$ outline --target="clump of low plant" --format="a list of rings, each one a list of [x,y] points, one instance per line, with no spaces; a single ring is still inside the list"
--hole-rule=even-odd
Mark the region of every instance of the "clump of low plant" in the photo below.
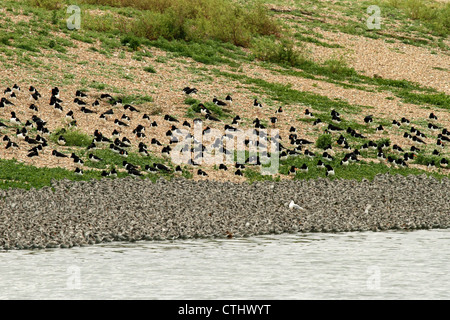
[[[325,149],[327,146],[332,144],[332,136],[329,134],[321,134],[316,141],[316,147],[321,149]]]
[[[287,39],[282,39],[278,40],[272,37],[261,37],[257,38],[253,41],[251,49],[256,58],[260,60],[265,61],[289,65],[292,66],[296,66],[300,64],[305,60],[306,60],[304,52],[299,49],[293,42]]]
[[[155,71],[154,67],[150,66],[146,66],[148,67],[144,67],[144,71],[151,73],[156,73],[156,69]]]

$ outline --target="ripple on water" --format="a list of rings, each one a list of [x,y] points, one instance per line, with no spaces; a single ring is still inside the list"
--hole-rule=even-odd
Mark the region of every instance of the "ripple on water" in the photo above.
[[[114,242],[86,247],[75,247],[70,249],[26,250],[2,252],[0,263],[0,299],[362,299],[450,299],[450,252],[443,250],[448,244],[450,234],[448,230],[422,230],[411,232],[361,232],[328,234],[314,233],[287,234],[227,239],[196,239],[169,241],[140,241],[133,243]]]

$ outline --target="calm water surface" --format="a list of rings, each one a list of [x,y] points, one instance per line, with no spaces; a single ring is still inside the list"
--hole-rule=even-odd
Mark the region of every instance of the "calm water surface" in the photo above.
[[[193,299],[450,299],[450,229],[444,230],[423,230],[411,232],[359,232],[332,234],[311,233],[264,236],[240,239],[206,240],[184,240],[157,242],[113,243],[66,249],[8,251],[0,252],[0,299]]]

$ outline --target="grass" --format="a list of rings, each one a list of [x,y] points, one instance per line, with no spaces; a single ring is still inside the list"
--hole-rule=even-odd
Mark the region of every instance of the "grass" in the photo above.
[[[135,8],[136,18],[127,23],[122,19],[111,25],[107,24],[106,28],[112,29],[117,28],[122,32],[126,31],[132,35],[152,40],[163,38],[169,40],[181,40],[201,42],[208,40],[213,40],[230,43],[239,46],[249,46],[252,38],[258,35],[271,35],[279,32],[279,26],[271,17],[260,1],[252,1],[248,3],[237,2],[229,0],[195,0],[191,1],[179,0],[139,0],[135,1],[121,0],[83,0],[82,3],[125,8]],[[92,25],[98,27],[97,23]]]
[[[184,102],[186,103],[184,104],[190,105],[186,112],[186,116],[190,118],[195,118],[201,115],[200,108],[199,104],[202,103],[206,108],[210,110],[213,116],[218,118],[221,119],[225,119],[230,117],[231,116],[228,109],[218,106],[211,102],[202,102],[199,100],[192,98],[186,98]]]
[[[143,70],[150,73],[156,73],[156,71],[154,67],[152,66],[147,66],[146,68],[145,66]]]
[[[63,136],[66,140],[66,142],[65,146],[84,147],[86,147],[90,145],[93,139],[93,136],[90,136],[76,129],[66,129],[63,128],[55,130],[55,132],[50,135],[50,140],[54,142],[55,143],[57,143],[59,136]]]
[[[307,58],[305,58],[300,50],[295,47],[293,42],[286,39],[282,39],[278,41],[272,38],[264,37],[253,39],[252,47],[252,51],[256,58],[262,61],[274,62],[283,65],[293,66],[297,66],[303,62]]]
[[[316,144],[315,144],[317,148],[323,149],[329,145],[333,144],[332,143],[332,139],[331,135],[327,134],[323,134],[319,136],[316,141]]]
[[[401,10],[411,19],[420,21],[422,23],[430,30],[431,30],[438,35],[448,36],[450,32],[450,3],[439,3],[435,1],[425,0],[383,0],[378,3],[383,7],[390,7]]]
[[[331,180],[342,179],[347,179],[361,181],[364,179],[371,181],[376,175],[381,174],[403,175],[403,176],[424,174],[435,178],[439,180],[449,175],[445,170],[436,172],[427,172],[423,170],[409,167],[403,168],[394,168],[389,166],[382,162],[378,163],[372,161],[362,160],[359,162],[343,166],[338,163],[344,154],[338,154],[332,162],[327,161],[318,156],[314,160],[303,156],[295,157],[280,161],[279,175],[275,176],[270,176],[262,175],[259,170],[251,167],[245,169],[244,174],[249,183],[266,180],[275,181],[279,180],[281,175],[288,175],[289,170],[293,165],[299,168],[305,163],[308,167],[308,172],[304,173],[299,170],[295,173],[294,179],[299,180],[305,180],[323,178],[327,178]],[[316,164],[319,159],[332,166],[335,172],[335,176],[326,176],[325,169],[317,168]]]
[[[242,50],[237,47],[231,46],[228,44],[213,40],[207,40],[203,42],[187,42],[183,40],[174,40],[170,41],[164,38],[160,38],[156,40],[148,42],[148,45],[170,52],[174,53],[177,55],[191,58],[195,61],[208,65],[226,64],[235,67],[240,65],[234,60],[245,60],[249,61],[251,58],[247,57]]]
[[[345,88],[355,88],[359,90],[369,91],[373,90],[389,92],[402,99],[403,102],[421,105],[428,104],[447,109],[450,109],[450,96],[442,92],[438,92],[434,89],[429,87],[425,87],[417,83],[406,80],[385,79],[380,77],[371,77],[360,74],[355,70],[347,65],[346,61],[341,57],[329,59],[320,64],[308,59],[302,59],[302,61],[294,66],[303,70],[301,71],[286,69],[271,69],[277,73],[319,80],[317,76],[326,77],[325,79],[321,78],[320,80],[325,81],[339,85]],[[363,83],[367,87],[361,86]],[[416,93],[411,91],[418,91]]]
[[[360,111],[362,107],[353,105],[341,100],[331,99],[321,95],[303,91],[296,90],[291,88],[291,85],[269,82],[261,79],[249,77],[249,76],[221,71],[214,69],[212,71],[215,75],[219,75],[231,79],[239,81],[243,84],[247,84],[253,92],[260,94],[267,94],[274,100],[286,105],[299,104],[312,107],[316,110],[323,111],[329,111],[333,108],[337,110],[344,110],[351,113],[355,113]]]
[[[426,94],[414,93],[407,90],[403,90],[398,93],[398,96],[402,98],[404,102],[418,104],[425,104],[450,110],[450,96],[445,94],[446,93]]]
[[[117,99],[121,99],[123,104],[127,104],[138,105],[149,103],[154,101],[153,97],[148,95],[144,95],[132,94],[128,95],[122,94],[117,95],[113,98]],[[113,101],[110,102],[113,103]]]
[[[296,39],[301,41],[302,42],[306,42],[316,44],[316,45],[328,48],[342,48],[342,46],[338,44],[331,44],[317,39],[317,37],[307,36],[301,33],[296,33],[294,36]]]
[[[40,168],[30,165],[26,165],[15,160],[8,160],[0,159],[0,189],[16,188],[25,189],[29,189],[33,188],[38,189],[45,187],[51,186],[52,180],[58,180],[67,179],[73,181],[85,181],[102,179],[101,171],[93,168],[122,168],[123,158],[112,153],[108,150],[101,150],[96,152],[96,154],[105,158],[109,164],[105,165],[100,165],[86,160],[86,164],[94,169],[90,170],[83,169],[83,176],[76,175],[73,171],[61,168]],[[127,161],[134,164],[142,165],[154,163],[150,160],[145,160],[141,157],[131,153]],[[142,179],[149,179],[154,182],[159,178],[171,179],[174,174],[158,173],[145,175]],[[127,172],[118,171],[117,178],[123,178],[129,176]],[[183,176],[190,179],[192,176],[188,171],[184,170]],[[114,179],[113,177],[109,178],[106,179]]]

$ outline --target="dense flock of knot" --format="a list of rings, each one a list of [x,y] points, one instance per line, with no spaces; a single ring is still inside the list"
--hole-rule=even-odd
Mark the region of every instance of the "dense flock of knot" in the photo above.
[[[446,228],[450,227],[450,179],[444,178],[440,180],[422,175],[399,176],[390,174],[378,175],[371,181],[362,181],[320,178],[307,180],[258,181],[253,184],[177,178],[170,180],[161,178],[154,182],[147,179],[126,178],[84,181],[54,180],[51,187],[27,190],[16,189],[0,190],[0,249],[26,249],[67,248],[114,241],[171,240],[197,238],[225,238],[246,237],[269,234],[304,232],[334,232],[404,230]]]

